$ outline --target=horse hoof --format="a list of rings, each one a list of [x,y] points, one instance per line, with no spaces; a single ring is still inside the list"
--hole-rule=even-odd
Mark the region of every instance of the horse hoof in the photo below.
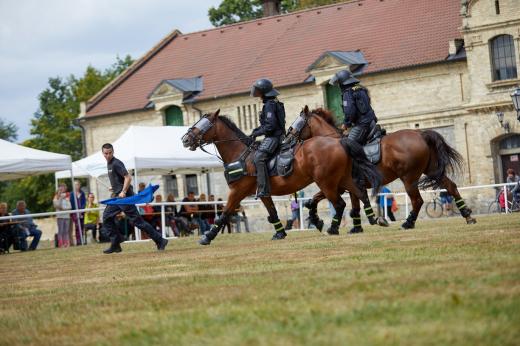
[[[476,224],[477,222],[477,220],[476,219],[472,217],[470,217],[466,218],[467,225],[468,224]]]
[[[287,235],[285,231],[281,231],[277,232],[273,235],[272,240],[280,240],[284,239]]]
[[[362,233],[363,231],[362,227],[354,227],[347,233],[352,234]]]
[[[339,235],[339,230],[336,228],[332,228],[332,227],[330,228],[325,232],[329,235]]]
[[[203,235],[199,241],[199,244],[202,245],[209,245],[211,244],[211,240],[205,235]]]
[[[370,224],[370,225],[374,225],[379,222],[372,216],[368,218],[368,220]]]
[[[323,220],[319,220],[316,225],[317,229],[321,232],[322,232],[324,224]]]
[[[401,229],[411,229],[415,228],[415,224],[413,223],[411,223],[407,221],[405,222],[401,225]]]
[[[378,217],[377,220],[377,224],[380,226],[385,227],[389,227],[389,222],[383,217]]]

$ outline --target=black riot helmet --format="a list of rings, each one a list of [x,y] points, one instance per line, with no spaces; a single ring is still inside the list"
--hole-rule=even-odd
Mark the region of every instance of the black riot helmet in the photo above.
[[[338,72],[331,78],[329,84],[334,85],[338,84],[341,86],[347,86],[355,84],[360,82],[359,80],[354,77],[353,76],[351,72],[347,70],[342,70]]]
[[[251,88],[251,92],[250,96],[254,97],[259,95],[255,95],[258,90],[258,93],[264,97],[274,97],[280,94],[279,93],[275,88],[274,90],[272,82],[268,79],[258,79],[253,85]]]

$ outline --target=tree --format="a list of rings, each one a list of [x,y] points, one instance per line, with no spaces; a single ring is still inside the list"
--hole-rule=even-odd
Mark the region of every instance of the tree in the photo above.
[[[208,16],[211,23],[217,27],[259,18],[263,16],[262,0],[223,0],[217,8],[213,7],[208,10]],[[298,10],[320,6],[340,2],[345,0],[280,0],[280,9],[281,13],[286,13]]]
[[[116,63],[105,70],[101,71],[91,66],[87,67],[82,77],[78,78],[72,75],[65,79],[60,77],[50,78],[48,87],[39,94],[39,107],[31,121],[31,134],[34,136],[21,144],[37,149],[70,155],[74,161],[82,157],[82,144],[81,131],[75,122],[80,110],[80,103],[89,99],[134,62],[128,54],[124,59],[117,57]],[[51,209],[52,196],[55,188],[53,174],[25,178],[18,181],[9,183],[5,186],[4,191],[0,191],[0,200],[8,202],[11,207],[17,200],[24,199],[27,203],[29,209],[33,212],[45,211]]]
[[[17,132],[18,128],[17,127],[14,123],[10,122],[8,123],[4,121],[4,120],[0,118],[0,139],[2,139],[13,142],[17,139]]]

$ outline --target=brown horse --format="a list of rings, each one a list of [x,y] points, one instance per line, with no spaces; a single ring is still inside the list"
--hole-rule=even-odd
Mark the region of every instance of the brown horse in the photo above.
[[[403,229],[413,229],[423,201],[418,188],[445,188],[449,194],[455,197],[456,204],[469,225],[477,222],[471,215],[471,211],[465,204],[458,191],[456,184],[447,176],[448,172],[455,173],[461,171],[463,160],[460,154],[446,143],[442,136],[433,130],[400,130],[383,137],[381,141],[382,159],[377,166],[383,177],[382,184],[387,184],[399,178],[403,181],[406,191],[412,202],[413,208],[406,221],[402,225]],[[340,138],[342,134],[336,127],[333,115],[328,111],[320,108],[310,112],[306,105],[304,110],[289,129],[289,135],[304,140],[321,136]],[[360,214],[360,205],[358,196],[351,194],[352,207],[351,216],[354,222],[352,233],[362,232]],[[323,194],[319,191],[308,205],[311,210],[311,219],[319,223],[315,212],[317,205],[323,198]],[[365,205],[366,212],[373,213],[365,190],[362,195]],[[365,187],[369,188],[370,184]]]
[[[325,197],[331,201],[338,215],[342,215],[346,205],[340,194],[346,189],[360,196],[360,191],[356,188],[351,175],[342,172],[351,172],[352,166],[352,161],[339,143],[338,139],[323,137],[316,137],[297,145],[295,152],[293,173],[288,177],[274,176],[270,178],[272,195],[287,195],[295,192],[314,182],[318,185]],[[254,165],[252,161],[252,141],[229,119],[219,115],[219,109],[214,113],[205,115],[191,127],[182,139],[184,147],[194,150],[207,144],[214,143],[225,165],[241,159],[245,160],[247,174],[238,180],[228,184],[230,190],[227,203],[223,210],[222,216],[210,230],[198,241],[202,245],[209,245],[226,223],[232,213],[246,196],[254,194],[256,190],[256,181]],[[285,238],[286,234],[277,214],[275,206],[271,198],[261,198],[269,214],[268,220],[274,227],[276,232],[273,236],[273,240]],[[371,182],[378,185],[379,181],[375,180]],[[338,228],[341,217],[337,221]]]

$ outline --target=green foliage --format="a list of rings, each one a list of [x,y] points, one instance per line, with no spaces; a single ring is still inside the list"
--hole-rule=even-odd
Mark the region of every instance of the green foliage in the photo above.
[[[223,0],[217,8],[211,7],[208,11],[208,16],[211,23],[217,27],[250,20],[260,18],[263,16],[262,0]],[[340,2],[345,0],[280,0],[280,9],[281,13],[286,13],[304,9]]]
[[[65,79],[60,77],[50,78],[48,87],[39,94],[39,107],[31,121],[31,138],[22,143],[22,145],[42,150],[71,155],[73,160],[78,160],[82,155],[82,136],[80,128],[76,125],[75,121],[80,111],[80,103],[88,100],[134,62],[129,55],[122,59],[118,57],[115,63],[103,72],[91,66],[87,67],[84,74],[79,78],[72,75]],[[0,189],[0,200],[8,202],[10,207],[14,205],[16,201],[22,199],[26,201],[29,209],[33,212],[47,211],[51,209],[51,198],[55,189],[54,174],[48,174],[23,179],[5,184]]]
[[[8,123],[4,121],[4,120],[0,118],[0,139],[6,140],[11,142],[16,140],[17,138],[17,132],[18,128],[17,127],[14,123],[10,122]]]

